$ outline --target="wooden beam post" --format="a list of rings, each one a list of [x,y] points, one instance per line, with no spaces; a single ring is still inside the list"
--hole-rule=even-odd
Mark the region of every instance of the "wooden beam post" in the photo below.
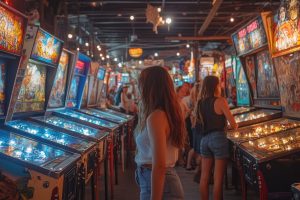
[[[216,0],[214,1],[213,2],[213,6],[204,22],[200,28],[198,32],[198,35],[203,35],[206,30],[213,19],[215,15],[223,1],[224,0]]]

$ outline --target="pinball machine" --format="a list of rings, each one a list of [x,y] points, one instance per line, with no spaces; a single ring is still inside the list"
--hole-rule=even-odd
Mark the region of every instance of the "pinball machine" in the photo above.
[[[260,195],[260,199],[268,199],[274,197],[285,199],[291,198],[291,184],[300,181],[299,166],[300,168],[300,157],[299,134],[300,133],[299,122],[300,117],[299,111],[300,71],[299,64],[300,62],[299,45],[293,38],[300,38],[299,30],[291,30],[299,28],[298,26],[283,26],[284,23],[289,25],[299,20],[294,9],[299,7],[297,1],[287,0],[282,2],[277,13],[262,13],[262,17],[269,45],[269,51],[273,59],[273,65],[276,71],[278,81],[281,104],[283,112],[283,118],[276,119],[281,123],[280,128],[276,127],[276,123],[269,123],[269,129],[267,124],[253,125],[254,129],[246,140],[241,140],[237,148],[237,156],[241,167],[242,179],[249,185],[257,189]],[[266,78],[261,77],[260,83],[257,79],[257,96],[274,95],[274,90],[269,86],[265,85],[268,91],[260,91],[259,87]],[[278,34],[282,31],[290,31],[290,37],[279,38],[283,35]],[[296,17],[295,20],[287,19],[282,18],[285,16],[280,12],[286,12],[285,14]],[[263,135],[257,138],[257,131],[262,130]],[[263,64],[264,71],[269,68],[267,64]],[[270,76],[259,70],[258,75],[266,74],[264,76]],[[244,197],[246,196],[246,189],[242,186]],[[269,80],[274,86],[275,81]],[[269,103],[275,100],[270,98]],[[258,55],[258,59],[264,56]],[[289,121],[287,124],[283,121]],[[258,66],[261,61],[258,61]]]
[[[45,116],[36,117],[32,117],[31,120],[42,124],[50,128],[60,131],[66,132],[73,135],[73,136],[80,137],[96,142],[98,145],[98,158],[99,162],[104,161],[105,173],[105,195],[108,199],[107,177],[108,179],[107,170],[107,149],[110,145],[106,142],[111,136],[111,132],[117,132],[117,125],[108,121],[104,120],[81,113],[77,111],[79,107],[83,101],[85,94],[84,90],[88,87],[83,87],[89,83],[87,77],[91,62],[90,58],[78,52],[76,52],[74,63],[71,65],[75,67],[73,67],[69,76],[70,84],[67,86],[65,106],[60,108],[49,108]],[[111,187],[111,194],[112,192],[112,185]],[[111,162],[109,166],[112,166]],[[114,176],[111,175],[110,178]]]
[[[78,184],[80,189],[77,190],[78,199],[85,199],[85,185],[91,178],[95,180],[94,172],[97,166],[99,149],[94,141],[90,141],[77,135],[72,135],[65,131],[58,131],[48,127],[38,122],[34,121],[26,112],[31,112],[35,110],[34,108],[24,108],[22,109],[18,108],[14,111],[21,114],[20,118],[15,116],[15,120],[6,123],[7,127],[5,128],[8,130],[17,132],[27,137],[30,137],[72,152],[80,154],[81,158],[78,162]],[[47,107],[43,106],[38,108],[45,111],[49,109],[57,109],[64,107],[67,79],[70,63],[74,55],[66,50],[63,50],[58,63],[56,71],[48,71],[43,75],[47,81],[42,85],[38,73],[29,74],[29,70],[25,73],[24,80],[38,84],[43,87],[33,87],[28,85],[23,81],[19,95],[20,107],[25,106],[20,104],[24,102],[26,103],[32,101],[29,97],[29,93],[38,93],[40,89],[45,93],[45,98],[48,97]],[[51,87],[53,79],[46,77],[53,77],[53,72],[55,76],[53,87],[45,92],[43,88],[49,88]],[[37,37],[34,44],[38,43],[41,40],[45,40],[44,36]],[[30,66],[30,63],[34,62],[33,57],[31,56],[27,66]],[[44,63],[35,61],[38,65],[43,66]],[[26,100],[22,99],[21,95],[27,96]],[[37,35],[44,30],[37,30]],[[95,195],[96,191],[92,191],[92,195]],[[97,189],[93,184],[92,189]],[[96,181],[89,181],[92,184]],[[56,52],[58,50],[52,50],[52,52]],[[44,115],[38,117],[43,118]],[[46,40],[49,40],[50,35]],[[44,60],[46,59],[44,55]],[[53,65],[52,67],[57,66]]]
[[[77,162],[80,156],[79,154],[63,149],[36,139],[31,139],[16,132],[12,131],[6,131],[4,124],[6,121],[10,121],[17,99],[13,98],[20,87],[23,80],[21,76],[26,71],[22,64],[26,62],[26,58],[28,54],[23,48],[27,45],[31,37],[30,31],[26,32],[27,19],[24,15],[0,2],[1,22],[0,28],[1,42],[0,47],[1,77],[1,118],[2,124],[0,132],[0,182],[1,186],[0,195],[0,199],[65,199],[76,199],[77,183]]]

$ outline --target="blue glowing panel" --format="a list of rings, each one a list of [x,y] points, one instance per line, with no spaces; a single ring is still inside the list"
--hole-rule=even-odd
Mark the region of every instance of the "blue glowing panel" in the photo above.
[[[84,112],[84,113],[88,114],[104,119],[106,119],[115,123],[125,123],[127,120],[123,118],[109,114],[110,113],[106,113],[102,111],[94,109],[81,109],[80,111]]]
[[[6,155],[34,165],[45,165],[51,162],[55,161],[56,165],[58,165],[68,159],[72,154],[59,149],[54,148],[45,144],[26,138],[16,134],[3,131],[1,131],[0,136],[0,152]]]
[[[34,118],[37,119],[48,124],[61,128],[63,128],[70,131],[87,136],[92,137],[96,139],[99,139],[103,137],[103,132],[101,132],[94,128],[84,125],[68,120],[65,119],[61,117],[53,116],[46,116],[44,117]]]
[[[106,69],[104,68],[99,68],[98,72],[97,77],[99,80],[104,80],[106,72]]]
[[[88,122],[92,124],[107,128],[111,129],[118,128],[118,127],[119,126],[114,123],[104,120],[91,116],[77,112],[73,110],[67,109],[63,110],[60,110],[56,111],[56,112],[61,114],[67,117],[70,117],[82,120],[83,121]]]
[[[108,108],[101,108],[100,110],[107,113],[121,117],[126,119],[129,120],[133,119],[133,116],[129,115],[119,112],[116,111]]]
[[[45,127],[33,122],[21,120],[14,120],[16,121],[11,121],[6,124],[18,130],[20,130],[29,134],[31,134],[37,137],[44,138],[42,139],[48,140],[61,145],[66,146],[72,149],[76,149],[78,151],[83,152],[90,148],[93,144],[76,137]]]

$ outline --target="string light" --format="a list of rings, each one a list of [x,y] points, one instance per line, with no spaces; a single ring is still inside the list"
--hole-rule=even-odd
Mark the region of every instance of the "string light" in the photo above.
[[[169,24],[171,24],[172,23],[172,19],[169,17],[166,18],[166,23]]]
[[[131,22],[132,21],[133,21],[135,17],[132,15],[130,17]]]
[[[158,53],[156,51],[154,55],[156,57],[158,57]]]
[[[187,43],[186,48],[190,48],[190,44],[188,44]]]
[[[118,60],[118,58],[114,58],[114,61],[117,62]]]
[[[85,46],[87,46],[88,48],[89,44],[88,41],[87,43],[86,41]]]
[[[234,22],[235,19],[232,17],[230,18],[230,22]]]
[[[175,54],[178,56],[180,56],[180,53],[178,52]]]
[[[70,32],[68,35],[69,40],[70,39],[74,38],[73,37],[73,36]]]
[[[101,60],[104,61],[106,59],[103,57],[101,57]]]
[[[81,50],[79,49],[81,48],[77,47],[77,51]]]
[[[161,12],[161,8],[159,6],[157,9],[158,12]]]
[[[111,57],[108,55],[105,57],[108,59]]]

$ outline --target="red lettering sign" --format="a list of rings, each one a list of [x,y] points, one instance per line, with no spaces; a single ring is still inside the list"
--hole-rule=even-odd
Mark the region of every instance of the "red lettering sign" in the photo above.
[[[255,21],[251,23],[251,24],[247,26],[247,31],[248,33],[252,32],[258,28],[258,23],[256,19]]]
[[[238,32],[239,39],[240,38],[242,38],[246,36],[247,32],[245,28],[241,30]]]

